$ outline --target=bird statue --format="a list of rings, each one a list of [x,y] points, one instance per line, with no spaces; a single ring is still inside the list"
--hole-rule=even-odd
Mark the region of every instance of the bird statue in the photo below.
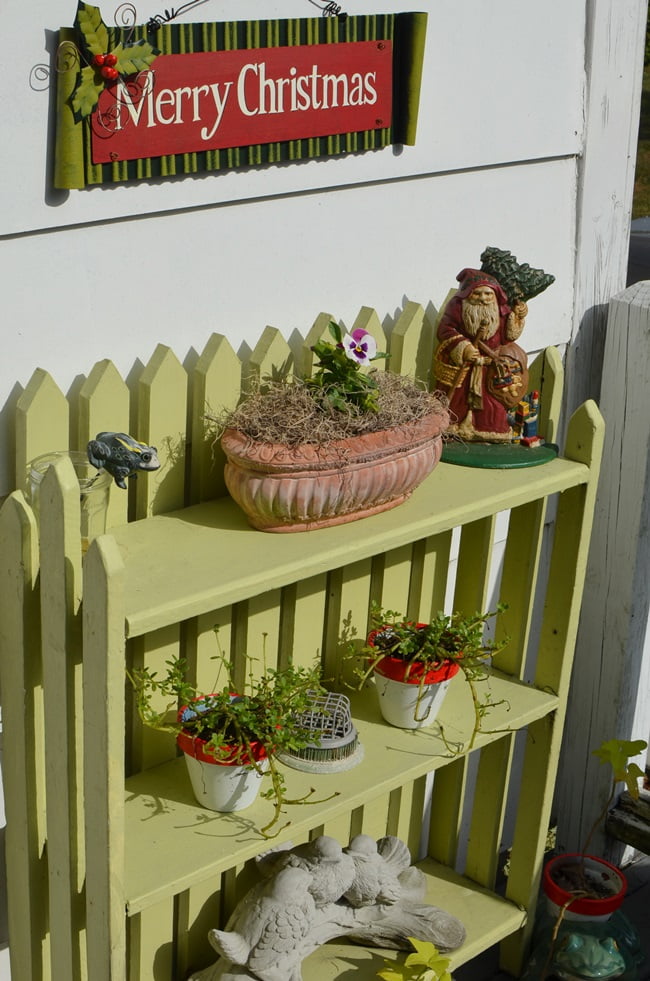
[[[264,874],[273,874],[283,868],[297,868],[309,872],[311,879],[308,890],[318,908],[339,900],[350,887],[355,877],[355,864],[351,856],[347,855],[338,841],[325,835],[321,835],[310,841],[286,851],[268,853],[257,865]]]
[[[225,930],[212,929],[209,934],[209,941],[218,954],[227,961],[243,968],[261,981],[289,981],[300,978],[300,963],[303,956],[301,944],[313,925],[316,912],[315,902],[309,891],[312,876],[304,869],[288,867],[279,871],[273,878],[264,880],[252,889],[235,910]]]
[[[345,850],[355,864],[355,877],[349,889],[345,892],[344,897],[350,905],[356,908],[378,904],[394,904],[400,899],[402,888],[398,876],[404,867],[401,862],[401,857],[395,861],[386,858],[380,853],[377,842],[368,835],[360,834],[353,838],[349,845]]]

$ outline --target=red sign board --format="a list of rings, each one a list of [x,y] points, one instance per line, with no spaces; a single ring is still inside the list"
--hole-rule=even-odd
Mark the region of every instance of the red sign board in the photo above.
[[[149,69],[126,81],[121,79],[104,90],[92,119],[92,157],[95,164],[293,140],[386,128],[392,124],[393,66],[392,41],[382,40],[209,52],[158,56]]]

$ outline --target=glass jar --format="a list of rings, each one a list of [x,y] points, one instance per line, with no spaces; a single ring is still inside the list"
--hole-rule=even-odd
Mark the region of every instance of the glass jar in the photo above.
[[[84,451],[54,451],[37,457],[28,464],[27,487],[27,495],[38,523],[40,516],[40,486],[47,469],[54,463],[64,457],[70,458],[79,483],[81,520],[80,530],[82,553],[86,551],[91,541],[106,530],[106,518],[112,477],[106,470],[98,471],[89,461]]]

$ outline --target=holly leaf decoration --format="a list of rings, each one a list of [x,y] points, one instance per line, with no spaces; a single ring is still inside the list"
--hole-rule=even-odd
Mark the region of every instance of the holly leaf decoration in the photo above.
[[[79,3],[75,21],[75,25],[81,35],[85,47],[90,55],[103,54],[109,50],[110,42],[108,29],[102,20],[99,8],[83,3]]]
[[[145,39],[124,48],[120,42],[111,52],[117,57],[116,70],[122,75],[131,75],[148,68],[161,52],[155,48]]]
[[[71,97],[71,104],[76,122],[94,112],[100,95],[104,88],[104,81],[92,67],[85,67],[79,72],[77,83]]]

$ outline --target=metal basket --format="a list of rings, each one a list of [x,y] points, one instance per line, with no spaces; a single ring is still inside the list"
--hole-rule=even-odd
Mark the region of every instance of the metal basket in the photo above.
[[[356,765],[362,759],[363,753],[356,728],[352,722],[349,699],[343,694],[311,692],[312,706],[300,715],[300,722],[304,729],[314,733],[314,740],[305,747],[291,752],[280,753],[279,758],[288,765],[294,768],[310,772],[330,772],[349,769]]]

